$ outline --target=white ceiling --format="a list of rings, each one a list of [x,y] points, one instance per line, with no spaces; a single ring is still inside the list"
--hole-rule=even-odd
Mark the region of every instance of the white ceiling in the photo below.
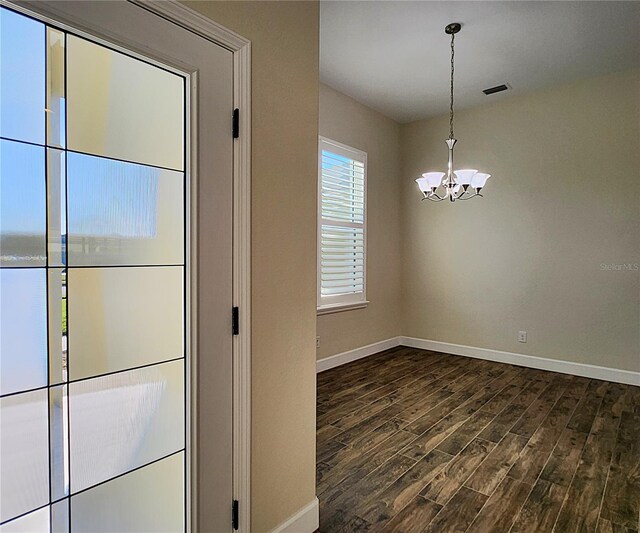
[[[386,1],[336,1],[323,0],[321,4],[320,49],[321,81],[400,122],[408,122],[448,112],[450,56],[450,37],[444,34],[444,26],[451,22],[462,22],[462,30],[456,37],[456,109],[495,101],[504,97],[588,77],[640,66],[640,1],[434,1],[412,2]],[[488,97],[481,90],[507,82],[513,89]]]

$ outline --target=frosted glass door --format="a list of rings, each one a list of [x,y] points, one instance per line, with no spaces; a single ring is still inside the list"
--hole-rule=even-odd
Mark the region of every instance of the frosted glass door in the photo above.
[[[1,6],[0,272],[1,334],[0,371],[0,533],[12,531],[76,532],[183,531],[187,528],[187,412],[188,374],[186,293],[189,279],[185,232],[187,216],[186,130],[188,113],[187,74]]]

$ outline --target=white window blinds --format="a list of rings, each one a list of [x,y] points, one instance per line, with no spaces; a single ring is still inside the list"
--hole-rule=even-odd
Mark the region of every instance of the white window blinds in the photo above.
[[[319,148],[319,196],[318,305],[319,309],[337,307],[365,302],[366,252],[366,153],[321,137]]]

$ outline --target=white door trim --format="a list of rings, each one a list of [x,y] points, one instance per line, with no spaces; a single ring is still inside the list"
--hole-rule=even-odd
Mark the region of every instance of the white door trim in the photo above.
[[[239,503],[239,532],[250,533],[251,372],[250,247],[251,121],[251,44],[249,40],[227,29],[175,0],[154,1],[150,0],[127,0],[233,52],[233,106],[240,110],[240,137],[234,140],[233,151],[233,305],[239,307],[240,325],[239,334],[233,337],[233,496]],[[4,4],[20,10],[28,10],[56,18],[56,12],[36,1],[0,0]],[[195,492],[197,488],[196,465],[192,462],[191,487],[190,529],[198,532]],[[65,16],[66,20],[78,29],[88,31],[100,29],[87,27],[81,21]],[[191,461],[195,459],[197,442],[194,438],[191,443]],[[196,428],[195,412],[191,410],[191,428]],[[195,394],[195,382],[192,378],[191,397]],[[196,212],[191,212],[191,219],[195,220]]]
[[[250,247],[251,241],[250,193],[251,175],[251,42],[210,19],[174,0],[160,2],[145,0],[128,0],[228,49],[233,53],[234,63],[233,69],[234,107],[240,110],[240,137],[234,140],[233,177],[233,304],[239,307],[240,330],[233,340],[233,483],[234,499],[239,501],[239,532],[250,533],[250,527],[251,377]],[[197,516],[195,506],[196,498],[192,498],[192,518]],[[192,520],[192,531],[198,531],[197,524]],[[195,479],[192,480],[192,495],[195,488]]]

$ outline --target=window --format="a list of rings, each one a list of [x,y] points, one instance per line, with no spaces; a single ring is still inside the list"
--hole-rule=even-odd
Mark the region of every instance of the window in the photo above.
[[[184,234],[188,205],[184,204],[187,102],[185,98],[185,77],[0,6],[0,531],[181,531],[185,522],[186,436],[188,357],[185,338],[188,278]]]
[[[363,307],[367,304],[365,291],[366,285],[366,153],[321,137],[319,144],[318,239],[318,314],[352,308]]]

